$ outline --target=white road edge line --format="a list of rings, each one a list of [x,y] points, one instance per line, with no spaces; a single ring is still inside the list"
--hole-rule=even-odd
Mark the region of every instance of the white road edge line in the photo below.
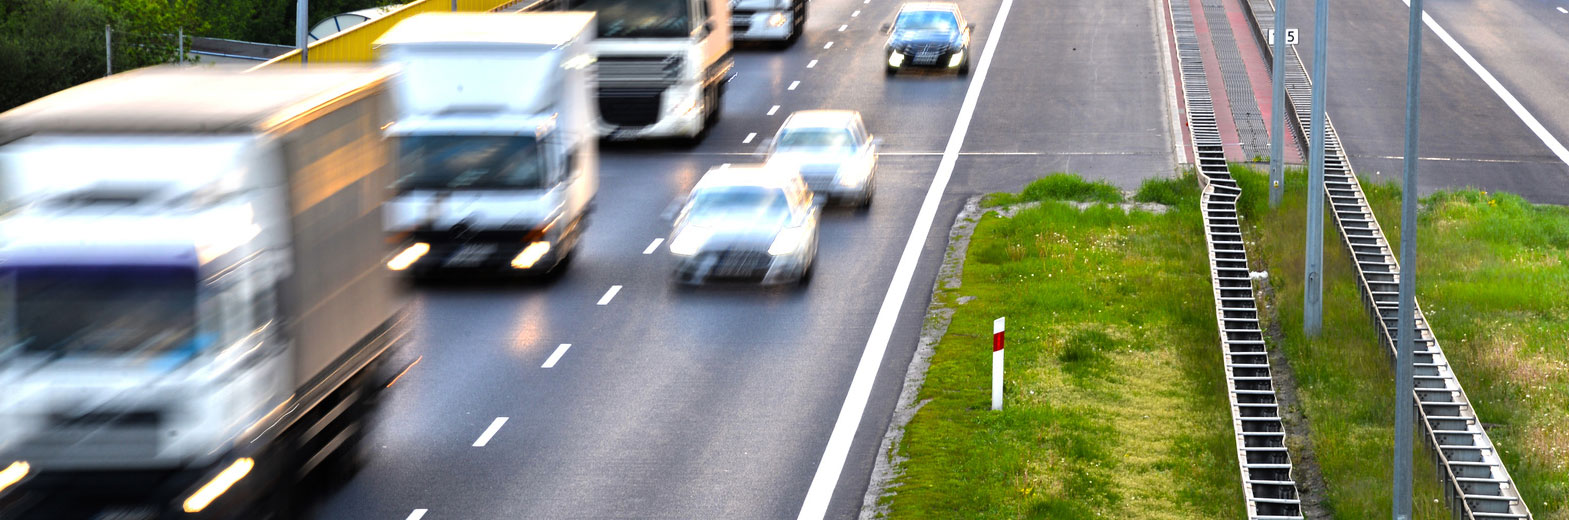
[[[472,447],[484,447],[506,422],[509,417],[497,417],[473,444]]]
[[[757,134],[754,132],[748,134],[743,140],[742,144],[750,144],[755,138]]]
[[[942,159],[917,216],[874,324],[843,404],[798,516],[799,520],[822,519],[826,514],[864,412],[901,308],[942,198],[951,177],[966,135],[1013,0],[1003,0],[987,40],[977,69],[966,94]]]
[[[815,59],[813,59],[807,64],[806,68],[815,68],[819,61]]]
[[[1512,94],[1486,69],[1444,29],[1424,10],[1423,15],[1424,23],[1480,77],[1562,162],[1569,166],[1569,150],[1545,129],[1538,119],[1531,114],[1516,97]],[[1403,0],[1409,9],[1411,0]]]
[[[1161,73],[1164,77],[1163,88],[1166,104],[1164,108],[1169,123],[1170,141],[1173,153],[1172,162],[1179,164],[1185,163],[1187,159],[1185,151],[1181,119],[1183,114],[1178,106],[1177,95],[1178,88],[1172,64],[1171,47],[1176,43],[1168,39],[1175,36],[1167,32],[1168,15],[1166,6],[1162,0],[1151,0],[1151,7],[1156,13],[1159,26],[1155,28],[1161,63]]]
[[[612,285],[597,303],[597,305],[602,306],[607,305],[613,298],[620,291],[622,287],[621,285]]]
[[[414,509],[406,519],[407,520],[419,520],[423,518],[428,511],[427,509]]]
[[[555,351],[548,358],[541,367],[546,369],[553,368],[566,351],[571,347],[571,343],[564,343],[559,345]]]
[[[766,115],[770,116],[775,115],[780,108],[780,105],[773,105],[768,111]]]
[[[796,90],[799,86],[801,82],[797,80],[792,82],[787,89],[788,90],[792,91]]]

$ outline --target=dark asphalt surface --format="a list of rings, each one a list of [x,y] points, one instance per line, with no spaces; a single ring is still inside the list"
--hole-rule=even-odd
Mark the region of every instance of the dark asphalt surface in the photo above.
[[[884,80],[881,24],[890,21],[899,4],[890,0],[815,0],[806,37],[790,50],[742,49],[719,127],[694,151],[649,145],[603,147],[598,208],[572,269],[555,283],[471,283],[420,287],[415,297],[412,348],[422,361],[399,381],[370,439],[368,463],[354,479],[327,493],[314,516],[325,519],[405,519],[416,509],[429,510],[423,518],[794,518],[801,507],[916,215],[947,143],[969,82],[960,77],[911,74]],[[835,519],[857,515],[877,451],[913,352],[949,224],[967,196],[1014,189],[1049,171],[1070,169],[1132,189],[1143,178],[1171,173],[1173,161],[1152,5],[1109,7],[1099,0],[1015,3],[963,151],[938,213],[828,513]],[[671,286],[665,248],[646,256],[642,250],[669,231],[660,214],[711,166],[759,160],[751,155],[791,111],[818,108],[857,108],[884,143],[875,202],[867,214],[836,208],[824,216],[816,278],[804,289],[713,288],[682,293]],[[959,2],[977,26],[975,52],[983,48],[1002,0],[966,0]],[[471,446],[497,417],[509,418],[484,447]],[[540,367],[559,345],[572,344],[552,369]],[[607,305],[596,304],[613,284],[623,287]]]
[[[1419,191],[1425,194],[1440,189],[1466,186],[1517,193],[1537,203],[1569,204],[1569,167],[1430,29],[1424,29],[1419,148]],[[1368,179],[1399,182],[1402,171],[1408,8],[1401,0],[1380,0],[1368,2],[1330,2],[1327,99],[1329,113],[1359,174]],[[1428,0],[1424,9],[1515,96],[1562,143],[1569,135],[1569,108],[1562,103],[1564,89],[1569,86],[1569,16],[1556,10],[1569,4],[1560,0]],[[1313,1],[1290,1],[1288,26],[1300,28],[1301,42],[1297,49],[1311,71]]]

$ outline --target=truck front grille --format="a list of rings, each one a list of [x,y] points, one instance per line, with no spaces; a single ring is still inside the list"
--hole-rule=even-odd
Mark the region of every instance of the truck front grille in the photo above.
[[[678,54],[668,56],[598,56],[597,73],[599,84],[603,87],[665,87],[679,83],[682,74],[683,60]]]
[[[601,117],[607,123],[618,126],[650,126],[659,120],[663,88],[653,88],[601,87],[599,91],[599,104]]]

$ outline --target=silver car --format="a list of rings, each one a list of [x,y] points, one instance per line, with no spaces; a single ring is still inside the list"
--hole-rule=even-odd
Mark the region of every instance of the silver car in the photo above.
[[[810,110],[795,112],[788,117],[770,143],[767,160],[769,164],[797,169],[812,190],[833,200],[847,202],[864,208],[870,205],[874,191],[877,151],[880,141],[868,132],[859,113],[851,110]]]
[[[721,280],[753,281],[768,285],[808,281],[817,250],[820,207],[797,171],[766,165],[736,165],[712,169],[699,180],[676,217],[673,230],[668,240],[669,250],[675,260],[674,281],[683,284],[697,284]]]

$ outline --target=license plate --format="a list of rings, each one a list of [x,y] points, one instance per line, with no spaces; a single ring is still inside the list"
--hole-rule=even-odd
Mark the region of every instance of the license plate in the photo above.
[[[635,139],[637,137],[635,129],[618,128],[610,132],[607,137],[612,140],[620,140],[622,141]]]
[[[932,64],[936,62],[939,56],[936,55],[918,55],[912,60],[918,64]]]
[[[478,265],[495,252],[497,246],[493,244],[470,244],[464,246],[447,258],[444,265],[448,267],[466,267]]]

